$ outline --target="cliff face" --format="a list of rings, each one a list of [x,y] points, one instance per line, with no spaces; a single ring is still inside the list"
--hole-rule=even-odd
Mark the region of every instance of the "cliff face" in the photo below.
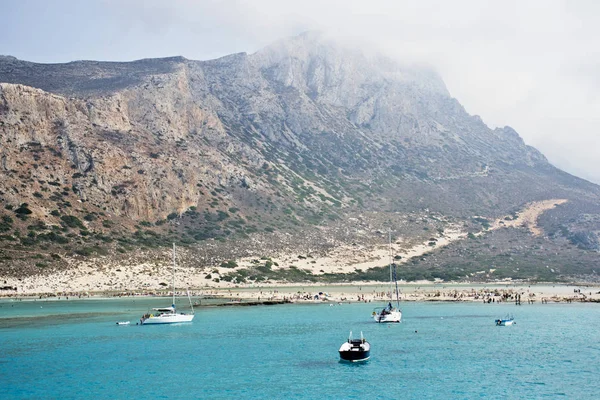
[[[296,235],[300,227],[326,227],[362,212],[409,213],[427,209],[455,219],[468,219],[475,215],[500,216],[531,201],[552,198],[572,199],[570,207],[583,207],[594,216],[599,209],[600,188],[552,167],[540,152],[524,144],[518,134],[509,127],[491,130],[478,117],[469,115],[449,94],[442,80],[430,70],[402,66],[381,56],[369,56],[337,45],[320,36],[309,33],[274,44],[254,54],[236,54],[212,61],[192,61],[179,57],[120,63],[82,61],[65,64],[36,64],[2,56],[0,62],[0,121],[0,201],[8,218],[23,202],[32,214],[20,213],[20,221],[5,222],[3,230],[16,241],[15,231],[36,221],[42,233],[29,235],[34,246],[52,226],[71,229],[64,217],[75,217],[81,222],[74,236],[135,234],[148,240],[148,235],[193,243],[209,238],[246,237],[260,231],[288,231]],[[585,230],[595,234],[595,225]]]
[[[33,196],[34,193],[50,193],[53,186],[74,193],[68,195],[117,217],[124,217],[133,221],[156,221],[173,212],[179,213],[202,203],[201,182],[205,180],[211,185],[240,185],[246,176],[245,171],[223,155],[224,150],[234,155],[237,144],[226,137],[219,119],[214,113],[195,105],[185,79],[185,70],[169,76],[154,78],[145,87],[126,90],[106,96],[87,98],[67,98],[22,85],[0,84],[0,93],[2,162],[4,199],[11,204],[27,203],[50,209],[46,196]],[[250,157],[258,158],[251,148],[241,150]]]
[[[157,147],[145,133],[136,127],[134,112],[128,113],[129,102],[127,93],[86,101],[75,99],[70,100],[25,86],[1,84],[0,89],[1,103],[6,112],[3,119],[2,146],[3,189],[5,201],[11,204],[26,202],[41,214],[50,212],[53,188],[70,192],[66,196],[84,202],[118,217],[122,216],[135,220],[159,220],[166,210],[184,210],[198,201],[196,183],[186,182],[177,176],[177,170],[186,169],[190,178],[202,172],[193,170],[184,160],[163,156],[152,152]],[[157,180],[161,181],[160,185],[152,185]]]

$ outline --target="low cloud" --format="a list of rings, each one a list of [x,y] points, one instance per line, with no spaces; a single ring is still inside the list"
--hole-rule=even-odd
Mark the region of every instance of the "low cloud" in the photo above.
[[[181,55],[194,59],[209,59],[240,51],[253,52],[277,39],[313,29],[322,30],[351,43],[368,44],[403,62],[427,64],[434,67],[444,79],[452,95],[460,101],[470,113],[480,115],[491,127],[509,125],[516,129],[527,143],[541,150],[555,166],[600,184],[600,136],[597,132],[600,126],[600,68],[600,3],[589,1],[570,2],[557,0],[510,1],[498,2],[476,0],[436,1],[409,1],[315,0],[293,1],[266,0],[246,1],[192,1],[132,0],[125,2],[110,0],[82,2],[71,0],[56,1],[48,8],[43,1],[29,0],[1,6],[6,16],[0,30],[0,47],[3,52],[34,61],[55,62],[78,59],[128,60],[140,58]]]

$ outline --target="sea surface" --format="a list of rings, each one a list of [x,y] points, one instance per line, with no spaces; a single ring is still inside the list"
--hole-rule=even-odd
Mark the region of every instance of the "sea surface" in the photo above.
[[[122,399],[126,398],[175,399],[440,399],[510,398],[529,399],[545,398],[600,399],[600,304],[536,304],[530,305],[467,303],[403,303],[403,323],[391,325],[375,324],[370,317],[375,303],[338,304],[300,304],[246,307],[200,307],[192,324],[136,326],[139,316],[152,307],[170,305],[169,299],[132,298],[126,299],[58,301],[0,301],[0,398],[5,399]],[[362,332],[372,346],[371,359],[362,365],[339,362],[338,348],[348,337],[350,330],[356,339]],[[513,314],[517,324],[510,327],[496,327],[493,320]],[[116,326],[119,320],[131,320],[130,326]]]

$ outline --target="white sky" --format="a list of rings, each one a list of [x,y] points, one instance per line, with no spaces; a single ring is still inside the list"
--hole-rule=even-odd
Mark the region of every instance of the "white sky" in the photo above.
[[[438,70],[451,92],[471,114],[478,114],[491,127],[509,125],[516,129],[526,142],[542,151],[553,164],[576,175],[600,184],[600,1],[522,0],[487,1],[481,0],[421,1],[381,0],[236,0],[219,1],[147,0],[0,0],[0,53],[35,62],[63,62],[82,59],[121,60],[182,55],[188,58],[203,60],[243,51],[251,53],[276,40],[312,29],[318,29],[346,40],[378,47],[386,54],[405,62],[427,64]]]

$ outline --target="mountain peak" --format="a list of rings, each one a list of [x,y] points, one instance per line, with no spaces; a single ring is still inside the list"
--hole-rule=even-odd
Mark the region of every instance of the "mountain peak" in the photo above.
[[[275,43],[251,55],[240,53],[209,61],[187,61],[179,57],[121,62],[86,61],[61,64],[40,64],[4,58],[0,71],[0,97],[0,254],[18,254],[0,258],[0,271],[25,267],[38,273],[40,265],[65,266],[91,254],[112,254],[117,262],[142,248],[170,245],[174,240],[211,250],[201,261],[207,266],[240,257],[270,255],[280,251],[291,255],[326,250],[335,243],[357,243],[357,247],[380,239],[381,230],[391,227],[410,244],[427,240],[433,253],[437,240],[463,226],[466,232],[482,232],[475,240],[465,240],[449,263],[439,252],[416,261],[440,268],[437,272],[427,267],[422,276],[474,277],[483,265],[506,265],[510,254],[524,254],[531,266],[539,265],[541,242],[545,249],[542,259],[550,265],[590,265],[579,270],[591,274],[598,256],[574,247],[563,256],[568,242],[597,252],[600,223],[600,188],[554,169],[537,151],[525,145],[513,128],[489,129],[481,120],[468,114],[446,91],[442,80],[430,69],[407,65],[319,32],[310,31]],[[548,235],[526,241],[526,230],[507,231],[517,218],[516,211],[524,204],[545,199],[569,199],[548,218],[532,218]],[[489,221],[499,216],[507,225],[491,234],[493,246],[483,247]],[[507,265],[500,276],[523,277],[515,263]],[[470,266],[464,262],[464,254],[482,255]],[[42,256],[29,251],[38,247]]]
[[[320,93],[326,95],[326,91],[345,86],[357,88],[368,86],[379,87],[399,85],[411,87],[420,91],[428,92],[450,97],[442,78],[433,70],[426,67],[411,65],[405,65],[380,53],[358,47],[353,43],[339,39],[319,31],[308,31],[298,35],[280,40],[250,55],[260,69],[271,71],[271,76],[281,83],[315,94]],[[350,98],[350,102],[361,100]]]

